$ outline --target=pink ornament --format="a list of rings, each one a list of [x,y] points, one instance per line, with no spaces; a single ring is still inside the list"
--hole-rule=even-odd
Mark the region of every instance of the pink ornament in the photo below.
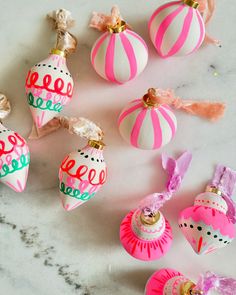
[[[155,272],[149,279],[146,285],[145,290],[145,295],[205,295],[212,294],[211,291],[215,290],[219,294],[229,295],[233,295],[236,287],[236,280],[232,278],[228,278],[223,276],[220,276],[214,273],[209,271],[204,274],[200,274],[197,284],[196,284],[179,272],[175,270],[169,268],[165,268]]]
[[[60,189],[60,193],[62,201],[62,204],[65,210],[68,211],[72,210],[91,199],[102,186],[105,182],[107,177],[107,169],[106,164],[104,160],[103,153],[103,149],[104,145],[100,142],[94,140],[90,140],[87,145],[81,150],[74,152],[70,153],[63,161],[60,167],[59,173]]]
[[[91,52],[91,62],[96,72],[103,78],[109,81],[120,84],[130,81],[140,74],[146,66],[148,59],[148,50],[145,41],[136,33],[129,29],[125,22],[121,20],[120,16],[118,11],[113,11],[118,8],[113,8],[112,13],[117,14],[110,17],[100,14],[94,13],[93,17],[91,21],[91,26],[97,29],[105,32],[95,43]]]
[[[25,140],[17,133],[8,129],[1,124],[0,125],[0,146],[1,144],[0,153],[0,182],[8,186],[16,192],[20,192],[24,191],[26,185],[28,174],[29,165],[30,159],[30,155],[28,146]]]
[[[68,104],[71,100],[73,91],[74,83],[71,75],[67,67],[66,62],[66,58],[60,55],[60,52],[56,51],[51,51],[54,52],[48,58],[37,64],[30,70],[26,79],[26,92],[28,99],[29,106],[33,117],[34,123],[36,124],[37,128],[41,128],[43,126],[60,113],[63,107]]]
[[[177,120],[175,115],[169,106],[164,104],[158,107],[147,107],[143,99],[136,99],[129,103],[122,111],[119,117],[118,121],[119,131],[124,140],[133,146],[137,148],[146,149],[158,149],[165,145],[171,141],[175,135],[177,128]]]
[[[160,6],[153,14],[150,19],[148,24],[150,37],[159,55],[163,58],[165,58],[176,55],[186,55],[195,52],[201,45],[205,36],[205,25],[201,15],[197,8],[199,4],[195,1],[189,0],[184,0],[182,1],[173,1]]]
[[[74,52],[77,44],[76,38],[66,30],[73,22],[70,12],[63,9],[52,12],[48,17],[53,21],[57,34],[57,40],[55,48],[51,50],[49,57],[33,66],[28,73],[25,86],[28,99],[28,102],[36,128],[40,128],[51,120],[60,113],[64,106],[68,104],[72,97],[74,82],[66,64],[66,56],[70,53]]]
[[[131,101],[122,111],[118,120],[118,125],[120,133],[124,140],[136,148],[152,150],[150,149],[158,149],[169,143],[174,138],[177,128],[177,119],[171,108],[180,109],[193,115],[197,115],[212,120],[217,120],[223,115],[225,107],[223,103],[215,103],[202,101],[198,102],[190,100],[184,100],[178,97],[170,90],[166,90],[150,88],[147,93],[142,98]]]
[[[236,211],[234,202],[231,198],[236,180],[236,172],[226,167],[219,165],[216,170],[214,178],[212,182],[208,187],[206,192],[199,195],[195,198],[194,206],[187,208],[180,213],[179,220],[179,225],[181,230],[193,249],[198,254],[206,254],[208,253],[224,247],[234,240],[235,234],[235,229],[234,225],[236,220]]]
[[[170,248],[173,239],[171,227],[167,221],[159,210],[167,200],[169,200],[174,192],[179,188],[184,175],[191,161],[191,154],[185,152],[180,158],[176,160],[169,158],[164,155],[162,157],[162,162],[163,168],[169,173],[169,178],[166,189],[163,193],[157,193],[147,196],[141,204],[139,209],[130,212],[123,220],[120,227],[120,239],[123,246],[126,251],[135,258],[146,261],[150,261],[158,259],[167,253]]]

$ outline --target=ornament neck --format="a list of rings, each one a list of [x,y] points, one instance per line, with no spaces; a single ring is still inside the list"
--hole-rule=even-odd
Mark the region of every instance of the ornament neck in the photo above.
[[[65,51],[59,50],[61,49],[53,48],[50,53],[54,55],[58,55],[65,58],[66,56],[66,55]]]
[[[198,8],[199,4],[197,1],[191,0],[183,0],[183,2],[184,4],[193,8],[196,9]]]
[[[105,144],[101,141],[94,140],[90,140],[89,139],[88,144],[90,147],[100,150],[103,150],[105,146]]]
[[[220,196],[224,195],[223,194],[221,190],[215,186],[207,185],[209,186],[207,186],[205,191],[207,192],[211,192],[216,194]]]
[[[156,214],[151,213],[148,215],[146,215],[142,212],[140,216],[140,219],[143,225],[148,226],[154,225],[155,224],[159,221],[160,217],[160,213],[159,211],[155,213]]]
[[[111,33],[120,33],[126,30],[127,29],[127,25],[125,21],[121,20],[120,20],[114,25],[109,25],[107,26],[107,30]]]
[[[203,291],[199,290],[195,290],[193,289],[197,286],[190,280],[182,284],[180,291],[180,295],[202,295],[203,293]]]
[[[142,99],[143,103],[146,108],[156,108],[160,106],[160,105],[161,104],[157,103],[157,99],[156,92],[154,88],[151,88],[147,91],[149,92],[145,94]]]

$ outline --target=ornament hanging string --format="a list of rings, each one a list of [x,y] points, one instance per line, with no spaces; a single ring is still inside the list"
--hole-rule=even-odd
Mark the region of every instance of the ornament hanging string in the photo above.
[[[47,18],[53,23],[53,27],[57,32],[57,39],[56,43],[55,48],[65,53],[65,55],[71,54],[75,51],[77,44],[77,40],[75,36],[68,32],[68,29],[72,27],[74,25],[74,21],[71,16],[71,12],[68,11],[64,9],[61,9],[53,11],[47,15]]]
[[[210,21],[212,18],[214,14],[215,8],[216,7],[215,0],[198,0],[199,5],[198,8],[199,11],[202,16],[205,23],[206,26]],[[211,43],[217,46],[221,47],[220,41],[211,37],[207,34],[205,36],[205,40],[207,43]]]
[[[173,90],[166,90],[150,88],[147,94],[143,97],[144,103],[148,106],[156,106],[164,104],[170,105],[176,109],[180,109],[190,114],[199,116],[207,119],[212,121],[216,121],[224,115],[225,107],[225,103],[203,101],[197,102],[193,100],[184,100],[179,97],[175,96]]]
[[[96,124],[89,120],[85,118],[81,117],[77,118],[73,117],[69,117],[61,116],[62,117],[57,117],[53,119],[41,128],[36,128],[36,126],[34,125],[30,134],[29,139],[38,139],[51,133],[52,132],[57,130],[62,127],[66,129],[72,134],[91,140],[101,141],[103,139],[104,135],[103,131]]]
[[[236,222],[236,204],[232,198],[232,196],[236,183],[236,171],[231,170],[230,168],[222,165],[217,165],[214,176],[211,183],[209,185],[218,189],[219,189],[222,194],[222,195],[226,202],[228,207],[227,215],[230,220],[235,224]]]
[[[121,16],[120,11],[117,5],[114,5],[111,10],[111,14],[109,15],[104,14],[102,13],[94,12],[92,13],[92,17],[90,21],[89,27],[93,28],[99,30],[97,31],[105,32],[109,29],[107,28],[115,28],[118,26],[120,26],[123,20]],[[131,29],[131,27],[126,23],[125,22],[125,27],[129,29]]]
[[[199,279],[197,284],[193,290],[194,291],[195,290],[198,292],[199,289],[203,293],[196,293],[206,295],[210,294],[209,292],[213,290],[220,294],[229,295],[235,294],[236,286],[236,280],[232,278],[228,278],[226,277],[220,276],[212,272],[205,272],[207,273],[201,275]]]
[[[175,192],[179,189],[185,174],[188,169],[192,159],[192,156],[190,152],[185,152],[176,160],[162,153],[162,165],[164,169],[168,174],[168,180],[166,186],[166,190],[161,193],[155,193],[148,196],[141,201],[139,207],[143,215],[147,218],[155,216],[159,210],[164,204],[164,203],[170,199]]]
[[[0,122],[4,119],[10,114],[11,110],[11,106],[10,102],[6,96],[4,94],[0,93]]]

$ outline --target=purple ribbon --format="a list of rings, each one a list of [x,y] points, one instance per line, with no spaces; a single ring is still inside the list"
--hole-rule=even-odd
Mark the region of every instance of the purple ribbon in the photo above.
[[[161,193],[155,193],[148,196],[142,200],[140,204],[140,208],[145,216],[155,215],[158,211],[164,204],[168,200],[172,197],[172,194],[176,192],[179,188],[192,159],[192,156],[190,152],[185,152],[176,160],[171,158],[164,154],[162,154],[162,165],[165,171],[167,171],[169,177],[166,186],[166,190]]]
[[[232,222],[236,224],[236,205],[232,198],[232,195],[235,187],[236,181],[236,171],[231,170],[230,168],[222,165],[217,165],[214,176],[211,183],[210,182],[210,186],[213,186],[219,189],[222,193],[222,195],[227,204],[228,208],[227,215]]]
[[[197,290],[201,290],[203,293],[203,295],[205,295],[209,294],[209,291],[214,290],[223,295],[231,295],[235,294],[236,286],[236,280],[232,278],[228,278],[226,277],[220,276],[212,272],[206,272],[205,274],[201,275],[197,284],[195,288],[193,289]]]

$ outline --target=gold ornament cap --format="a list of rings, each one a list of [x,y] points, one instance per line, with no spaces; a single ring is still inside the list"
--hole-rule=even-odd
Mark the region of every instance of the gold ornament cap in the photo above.
[[[94,140],[89,140],[88,143],[89,146],[99,150],[103,150],[105,146],[105,145],[102,141]]]
[[[180,295],[202,295],[203,293],[203,291],[199,290],[192,290],[197,286],[191,281],[186,281],[188,282],[183,283],[180,290]]]
[[[222,190],[221,192],[219,188],[218,190],[218,188],[214,186],[208,185],[206,188],[206,192],[211,192],[216,194],[220,196],[222,196]]]
[[[146,216],[142,213],[141,212],[140,219],[143,225],[145,225],[149,226],[153,225],[158,222],[158,221],[160,218],[160,212],[157,212],[155,215],[153,214]]]
[[[50,53],[53,54],[58,55],[64,57],[66,57],[66,55],[64,51],[54,48],[53,48]]]
[[[195,9],[197,9],[199,5],[200,4],[196,1],[192,0],[183,0],[183,3]]]
[[[127,29],[127,26],[125,21],[121,20],[120,22],[117,22],[117,24],[113,26],[112,25],[108,25],[107,28],[107,30],[111,33],[118,33],[122,32]]]

